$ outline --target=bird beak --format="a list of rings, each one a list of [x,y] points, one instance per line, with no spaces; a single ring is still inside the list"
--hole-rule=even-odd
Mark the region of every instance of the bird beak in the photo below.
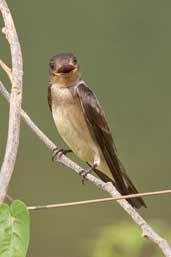
[[[58,69],[55,73],[54,71],[54,75],[59,76],[61,74],[65,74],[75,71],[79,70],[78,69],[78,67],[71,64],[65,64],[60,67]]]

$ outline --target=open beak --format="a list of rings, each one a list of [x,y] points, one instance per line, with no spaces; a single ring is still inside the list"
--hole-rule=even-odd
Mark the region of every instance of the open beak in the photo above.
[[[55,71],[55,75],[65,74],[69,73],[73,71],[75,71],[79,68],[78,67],[70,64],[65,64],[63,65],[59,68],[58,69],[56,73]]]

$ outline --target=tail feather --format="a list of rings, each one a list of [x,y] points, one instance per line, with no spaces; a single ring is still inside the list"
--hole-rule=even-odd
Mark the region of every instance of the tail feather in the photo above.
[[[127,194],[137,194],[138,192],[138,191],[135,187],[132,182],[129,178],[126,173],[123,173],[124,180],[126,183],[127,190]],[[138,209],[142,207],[142,206],[147,207],[142,197],[139,197],[135,198],[130,198],[128,201],[132,206],[137,208]]]
[[[125,168],[120,160],[119,159],[119,164],[121,169],[124,180],[127,188],[128,194],[135,194],[139,193],[138,191],[130,179],[127,175]],[[142,197],[138,197],[136,198],[132,198],[130,199],[132,202],[134,206],[135,207],[139,209],[139,207],[140,209],[143,205],[146,209],[147,207]]]
[[[121,164],[123,178],[125,183],[126,189],[127,187],[126,193],[127,195],[131,194],[135,194],[139,192],[137,190],[127,175],[123,166]],[[96,169],[94,169],[94,172],[105,182],[112,182],[113,184],[119,192],[123,195],[125,194],[125,189],[124,192],[117,186],[117,184],[106,175],[102,172]],[[126,200],[131,204],[131,206],[136,208],[138,209],[142,207],[142,206],[147,207],[142,197],[139,197],[135,198],[131,198]]]

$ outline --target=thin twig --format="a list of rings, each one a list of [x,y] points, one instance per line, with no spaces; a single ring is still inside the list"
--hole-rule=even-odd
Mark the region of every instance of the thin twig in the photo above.
[[[122,207],[132,218],[137,225],[141,228],[143,236],[148,237],[148,238],[159,246],[163,253],[166,257],[171,257],[171,249],[167,241],[158,235],[147,223],[133,207],[125,200],[117,200],[117,201]],[[41,140],[50,150],[53,150],[56,146],[35,124],[26,113],[22,109],[21,114],[21,115],[23,119],[26,123]],[[113,197],[119,197],[121,196],[111,183],[105,183],[91,174],[88,174],[86,178],[86,179],[94,184],[99,188],[107,192]],[[59,158],[56,158],[55,160],[70,168],[76,172],[78,174],[83,170],[81,167],[67,157],[63,155]],[[9,94],[1,82],[0,83],[0,91],[9,102]]]
[[[8,188],[9,183],[14,169],[18,148],[19,143],[20,123],[20,117],[22,97],[22,87],[23,67],[21,50],[18,38],[13,20],[9,9],[7,5],[5,0],[0,0],[0,10],[2,14],[5,26],[3,29],[3,33],[4,33],[9,43],[11,52],[12,64],[12,78],[10,75],[9,77],[12,82],[10,102],[9,119],[8,135],[5,153],[4,159],[1,167],[0,176],[0,205],[4,201]],[[8,76],[10,74],[7,72]]]
[[[0,65],[2,68],[7,74],[11,82],[12,83],[13,83],[12,76],[12,72],[10,68],[0,59]]]
[[[51,204],[46,205],[28,206],[27,209],[29,210],[33,210],[48,209],[53,208],[66,207],[79,205],[92,204],[105,202],[112,201],[120,200],[125,199],[141,197],[148,196],[160,195],[164,195],[171,194],[171,190],[164,190],[160,191],[149,192],[133,194],[128,195],[124,195],[117,197],[109,197],[97,199],[93,199],[80,201],[70,202],[65,203]]]

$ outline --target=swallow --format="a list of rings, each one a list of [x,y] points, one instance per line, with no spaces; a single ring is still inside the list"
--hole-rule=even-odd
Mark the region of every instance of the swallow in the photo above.
[[[87,163],[90,168],[83,174],[84,178],[88,172],[93,171],[105,182],[112,182],[119,192],[123,195],[134,194],[139,193],[127,175],[124,167],[118,157],[116,147],[114,143],[110,129],[103,110],[97,98],[93,92],[81,78],[79,65],[76,57],[71,53],[62,53],[54,56],[50,59],[49,66],[48,102],[55,124],[60,135],[63,139],[65,143],[69,146],[69,150],[62,150],[61,153],[64,154],[71,151],[83,161]],[[127,200],[133,207],[138,208],[142,206],[146,207],[145,203],[141,197],[137,198],[132,198]]]

